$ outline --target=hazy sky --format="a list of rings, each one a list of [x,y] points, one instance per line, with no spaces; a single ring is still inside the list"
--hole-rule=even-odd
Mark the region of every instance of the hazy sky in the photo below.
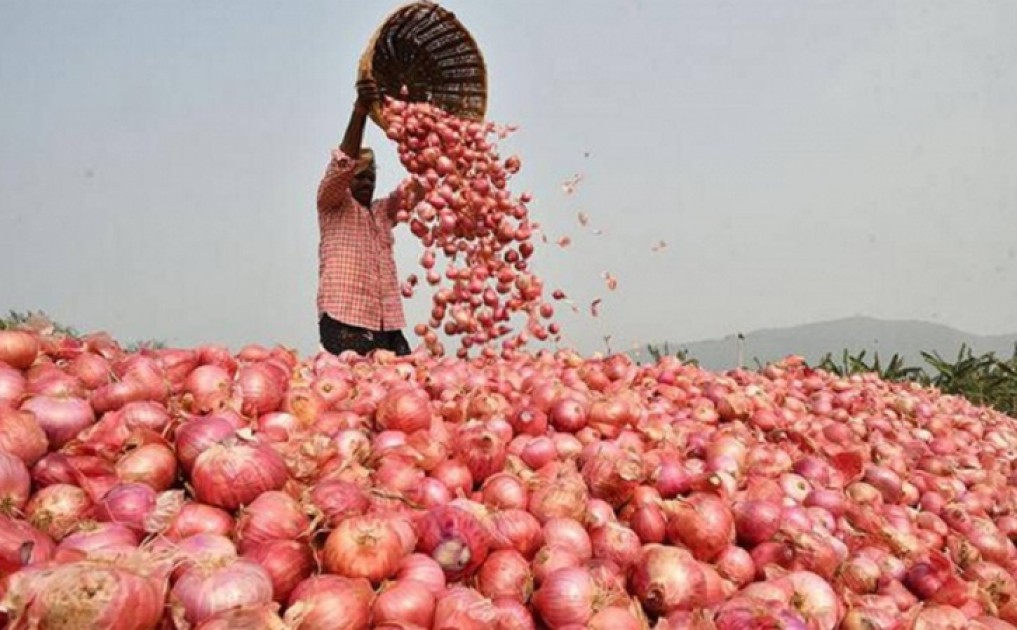
[[[853,315],[934,321],[981,334],[1017,330],[1017,3],[1012,0],[739,0],[447,0],[484,50],[489,76],[489,119],[521,127],[500,149],[523,157],[523,169],[510,186],[536,194],[531,209],[553,241],[568,234],[572,247],[543,246],[535,257],[535,271],[574,297],[581,313],[560,308],[568,342],[586,353],[602,349],[609,333],[615,350],[652,340],[687,341]],[[317,183],[349,117],[357,61],[372,33],[398,2],[364,1],[0,0],[0,310],[41,310],[82,331],[107,330],[125,342],[156,338],[174,345],[280,343],[308,352],[316,348],[317,225],[314,206]],[[392,188],[404,174],[388,141],[373,127],[367,138],[380,152],[379,192]],[[403,226],[398,230],[397,261],[402,276],[416,270],[419,245]],[[410,324],[426,319],[430,296],[420,293],[405,305]],[[561,183],[582,174],[576,194],[566,196]],[[619,279],[612,293],[599,275],[606,270]],[[589,302],[603,297],[599,318],[590,317]],[[589,213],[590,226],[579,226],[578,211]]]

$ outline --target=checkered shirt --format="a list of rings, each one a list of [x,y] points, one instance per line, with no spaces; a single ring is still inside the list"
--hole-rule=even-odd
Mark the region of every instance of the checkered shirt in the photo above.
[[[405,321],[393,252],[393,217],[399,202],[397,193],[373,202],[370,211],[353,198],[350,187],[355,171],[356,161],[336,148],[319,187],[317,204],[320,235],[319,252],[319,278],[317,305],[319,317],[324,313],[343,323],[376,331],[402,329]]]

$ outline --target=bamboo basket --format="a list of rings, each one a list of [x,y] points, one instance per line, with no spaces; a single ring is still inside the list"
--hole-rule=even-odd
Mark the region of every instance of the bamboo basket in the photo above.
[[[404,6],[393,12],[374,33],[359,62],[358,79],[370,77],[375,80],[382,95],[409,102],[428,102],[454,115],[471,120],[483,120],[486,111],[487,95],[486,67],[480,50],[472,36],[451,12],[428,0],[421,0]],[[370,113],[372,120],[384,129],[381,103],[377,103]]]

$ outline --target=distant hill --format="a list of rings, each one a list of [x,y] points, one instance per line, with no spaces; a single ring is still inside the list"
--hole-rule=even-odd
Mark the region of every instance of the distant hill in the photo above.
[[[829,352],[839,361],[845,348],[853,354],[865,350],[868,363],[877,351],[884,365],[894,354],[900,354],[907,365],[926,367],[920,352],[936,352],[949,361],[955,360],[962,344],[966,344],[976,356],[991,352],[1004,360],[1013,356],[1014,345],[1017,341],[1017,333],[997,336],[982,336],[963,332],[947,326],[921,321],[889,321],[862,316],[777,329],[766,329],[744,334],[744,363],[746,367],[755,367],[756,359],[765,364],[792,354],[802,355],[811,364],[817,363]],[[737,335],[730,335],[721,339],[687,342],[668,341],[668,348],[673,353],[680,349],[685,350],[705,368],[716,371],[731,369],[737,366],[739,345]],[[654,345],[663,351],[664,341]]]

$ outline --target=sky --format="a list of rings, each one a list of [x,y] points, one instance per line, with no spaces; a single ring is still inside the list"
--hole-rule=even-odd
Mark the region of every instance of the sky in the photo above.
[[[559,304],[564,344],[585,353],[635,348],[663,340],[686,342],[856,315],[937,322],[982,335],[1017,331],[1017,4],[1011,0],[864,0],[817,2],[792,0],[446,0],[480,45],[488,68],[488,119],[520,126],[498,149],[522,157],[523,169],[509,184],[513,193],[532,192],[531,214],[551,239],[534,254],[533,271],[569,294],[579,312]],[[124,342],[156,340],[172,345],[278,343],[308,353],[316,350],[317,228],[314,197],[331,149],[338,145],[353,102],[357,63],[374,30],[400,2],[337,0],[150,1],[122,0],[0,0],[0,312],[38,310],[83,332],[105,330]],[[390,142],[373,126],[366,139],[379,153],[378,193],[393,189],[405,174]],[[397,229],[396,260],[402,277],[416,270],[421,247],[404,226]],[[429,294],[420,292],[405,304],[409,326],[427,319]],[[617,277],[617,290],[608,291],[602,273]],[[571,195],[562,182],[582,176]],[[597,318],[588,306],[602,298]]]

